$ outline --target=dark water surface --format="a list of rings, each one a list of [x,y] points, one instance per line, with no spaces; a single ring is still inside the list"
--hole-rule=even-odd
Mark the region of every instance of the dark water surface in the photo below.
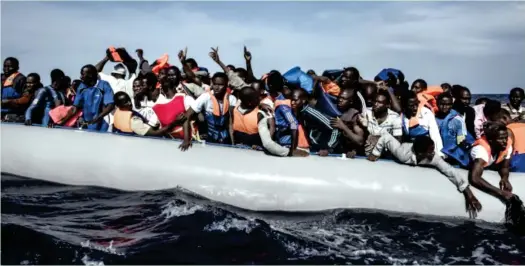
[[[367,211],[349,210],[334,210],[312,213],[258,213],[241,210],[205,199],[178,189],[149,192],[124,192],[101,188],[67,186],[31,179],[2,175],[2,206],[1,256],[2,264],[177,264],[181,263],[204,264],[450,264],[525,264],[525,238],[508,233],[502,225],[458,220],[439,220],[427,217],[413,217]]]

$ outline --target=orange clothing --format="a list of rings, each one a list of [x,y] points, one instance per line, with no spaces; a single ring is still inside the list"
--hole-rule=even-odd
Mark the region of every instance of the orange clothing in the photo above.
[[[489,155],[489,161],[492,161],[492,157],[491,159],[492,153],[491,148],[485,136],[483,136],[475,141],[473,145],[473,146],[477,146],[480,145],[486,150],[488,155]],[[507,145],[505,149],[499,153],[497,158],[494,162],[494,164],[498,164],[502,162],[505,158],[512,147],[512,141],[510,137],[509,137],[507,141]],[[489,165],[489,162],[485,162],[485,167]]]
[[[513,153],[524,154],[525,154],[525,123],[512,123],[506,126],[508,127],[506,128],[510,129],[514,136],[513,143]]]
[[[248,113],[243,114],[238,110],[239,106],[238,106],[234,109],[233,130],[235,131],[247,134],[249,135],[258,134],[258,116],[259,108],[254,109]]]

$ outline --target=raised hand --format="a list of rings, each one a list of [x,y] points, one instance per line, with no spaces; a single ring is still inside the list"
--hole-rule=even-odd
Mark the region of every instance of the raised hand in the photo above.
[[[219,47],[215,48],[212,47],[211,50],[212,50],[209,54],[209,55],[215,62],[219,62],[220,60],[218,52]]]
[[[187,52],[187,48],[186,46],[184,50],[180,50],[178,54],[178,57],[181,62],[184,62],[186,60]]]
[[[250,50],[249,52],[246,46],[244,46],[244,57],[246,61],[251,61],[252,57]]]

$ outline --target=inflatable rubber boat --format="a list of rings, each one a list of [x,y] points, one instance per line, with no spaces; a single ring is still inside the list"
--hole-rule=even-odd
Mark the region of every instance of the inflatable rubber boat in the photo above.
[[[255,211],[315,211],[339,208],[378,209],[397,212],[467,218],[463,196],[448,179],[434,169],[401,165],[391,161],[383,160],[373,163],[363,159],[323,158],[316,156],[304,158],[280,158],[267,155],[262,152],[197,143],[188,151],[182,153],[178,148],[181,141],[128,136],[71,129],[53,129],[1,123],[1,172],[69,185],[98,186],[130,191],[159,190],[180,187],[216,201]],[[503,222],[505,206],[495,198],[471,188],[484,207],[477,218],[491,222]],[[517,195],[525,199],[525,173],[511,173],[510,180]],[[496,172],[486,171],[483,177],[497,186],[500,178]]]

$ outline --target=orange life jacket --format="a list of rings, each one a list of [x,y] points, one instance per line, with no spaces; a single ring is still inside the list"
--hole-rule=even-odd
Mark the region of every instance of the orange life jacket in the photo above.
[[[114,116],[113,127],[119,131],[126,133],[133,133],[133,131],[131,127],[131,122],[132,112],[130,111],[123,111],[118,108],[117,108],[114,114]]]
[[[153,67],[152,68],[152,72],[156,75],[158,75],[161,69],[167,68],[171,66],[168,63],[169,58],[168,54],[163,54],[161,57],[156,60]]]
[[[240,107],[238,106],[234,108],[233,130],[235,131],[247,134],[249,135],[258,134],[258,116],[259,108],[257,107],[248,113],[243,115],[238,109]]]
[[[510,129],[514,136],[513,143],[513,153],[524,154],[525,154],[525,123],[512,123],[506,126],[508,127],[506,128]]]
[[[473,147],[479,145],[483,147],[487,152],[489,157],[489,162],[485,162],[484,168],[490,165],[489,163],[493,160],[491,148],[485,136],[482,136],[482,137],[478,139],[474,142]],[[512,147],[512,141],[510,137],[509,137],[507,141],[507,145],[505,149],[499,153],[495,161],[494,160],[494,164],[498,164],[502,162],[505,158],[507,154]]]
[[[341,90],[339,86],[334,82],[331,81],[327,83],[321,83],[321,86],[324,91],[329,94],[333,96],[337,96],[339,95]]]
[[[49,115],[53,122],[57,123],[62,121],[66,116],[71,108],[73,108],[73,106],[69,106],[61,105],[56,107],[49,111]],[[83,113],[80,109],[75,114],[75,115],[71,117],[68,121],[64,123],[64,126],[68,127],[72,127],[76,125],[76,123]]]
[[[3,87],[9,87],[13,86],[14,81],[16,77],[21,73],[18,72],[16,72],[12,74],[8,77],[6,79],[3,84]]]
[[[299,148],[308,149],[309,147],[309,143],[306,137],[306,135],[303,126],[300,124],[298,124],[298,146]],[[291,100],[287,99],[285,100],[276,100],[275,103],[275,109],[277,109],[277,107],[281,105],[285,105],[291,107]]]
[[[123,59],[122,59],[114,46],[110,46],[108,49],[110,55],[114,62],[123,62]]]

